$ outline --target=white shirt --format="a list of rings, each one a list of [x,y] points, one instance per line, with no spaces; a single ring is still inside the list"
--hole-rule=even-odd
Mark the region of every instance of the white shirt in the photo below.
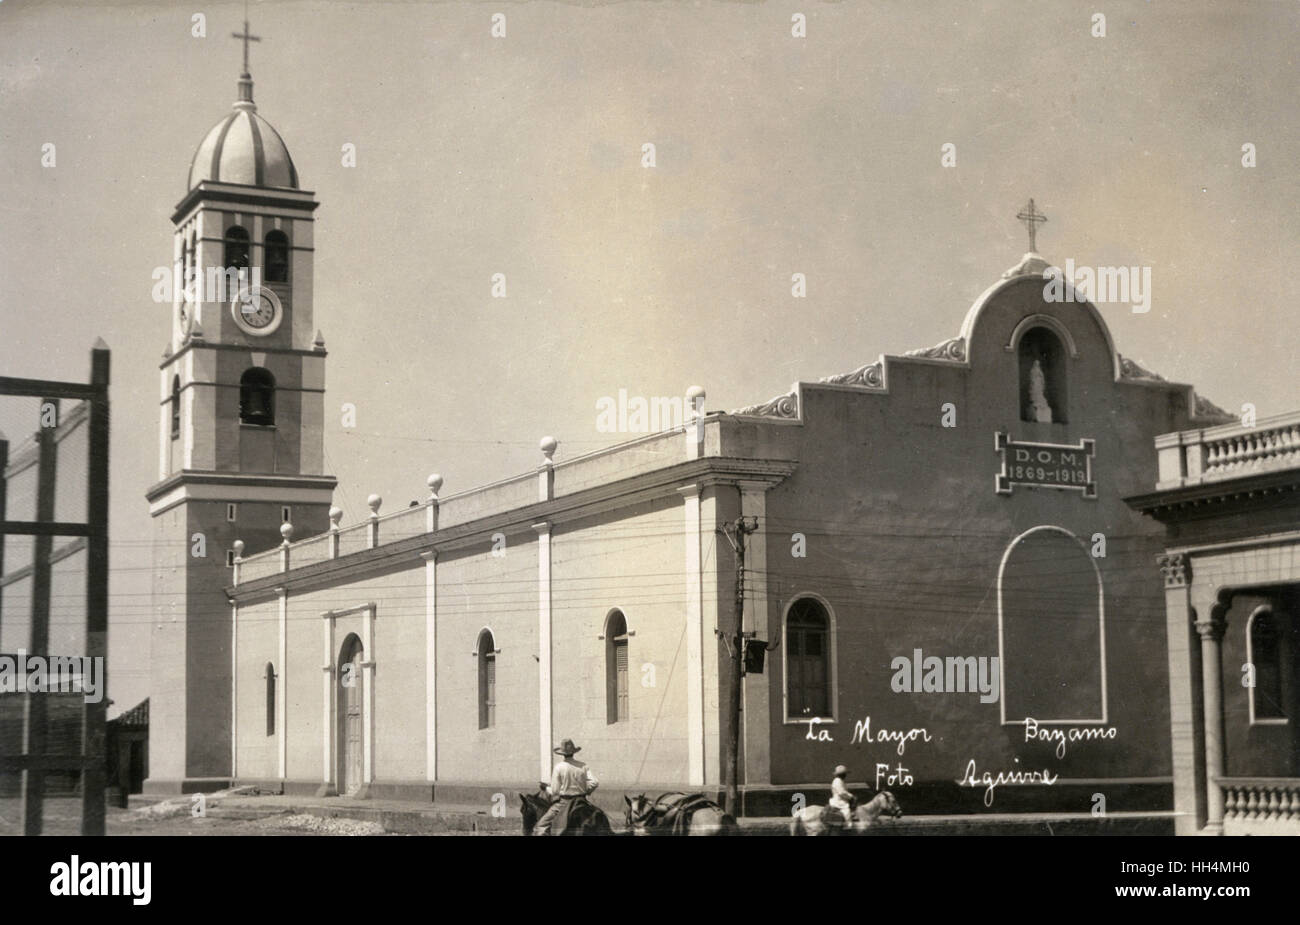
[[[837,777],[832,780],[831,789],[832,793],[831,802],[837,805],[847,805],[851,802],[852,794],[841,777]]]
[[[595,790],[599,783],[595,776],[586,765],[575,758],[570,757],[561,760],[554,767],[550,788],[553,797],[586,795]]]

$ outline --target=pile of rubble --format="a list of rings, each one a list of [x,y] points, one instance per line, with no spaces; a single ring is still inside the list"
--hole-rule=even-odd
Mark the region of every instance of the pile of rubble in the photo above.
[[[383,826],[376,822],[337,817],[328,818],[302,813],[271,816],[260,820],[256,824],[260,827],[271,829],[293,829],[313,834],[355,836],[381,835],[385,833]]]

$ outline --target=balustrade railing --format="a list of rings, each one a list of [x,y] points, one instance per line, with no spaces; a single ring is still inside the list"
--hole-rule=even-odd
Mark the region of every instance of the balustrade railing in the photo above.
[[[1259,420],[1252,424],[1232,424],[1160,435],[1155,440],[1159,463],[1159,490],[1182,487],[1300,466],[1300,413],[1292,413]]]
[[[1300,421],[1267,428],[1259,428],[1205,442],[1205,475],[1234,472],[1263,467],[1273,461],[1283,464],[1296,462],[1300,455]]]
[[[1275,831],[1288,834],[1300,834],[1300,778],[1225,778],[1218,781],[1224,796],[1224,834],[1246,834],[1265,831]]]

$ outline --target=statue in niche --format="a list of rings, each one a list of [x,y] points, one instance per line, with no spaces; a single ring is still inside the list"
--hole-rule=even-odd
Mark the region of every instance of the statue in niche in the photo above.
[[[1039,358],[1035,358],[1032,363],[1028,374],[1029,388],[1029,402],[1035,421],[1041,423],[1053,423],[1052,410],[1045,393],[1046,389],[1046,381]]]

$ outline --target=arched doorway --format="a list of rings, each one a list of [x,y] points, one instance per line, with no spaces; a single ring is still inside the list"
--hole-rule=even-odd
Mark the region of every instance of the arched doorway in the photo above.
[[[998,577],[999,642],[1002,722],[1018,724],[1031,717],[1040,722],[1071,723],[1105,723],[1107,716],[1104,592],[1100,570],[1081,539],[1063,528],[1050,525],[1032,527],[1012,540],[1003,555]]]
[[[363,711],[362,671],[363,647],[360,638],[355,634],[349,634],[342,644],[338,663],[336,701],[337,706],[338,776],[338,792],[342,795],[353,795],[362,787],[364,762],[363,751],[364,720]]]

